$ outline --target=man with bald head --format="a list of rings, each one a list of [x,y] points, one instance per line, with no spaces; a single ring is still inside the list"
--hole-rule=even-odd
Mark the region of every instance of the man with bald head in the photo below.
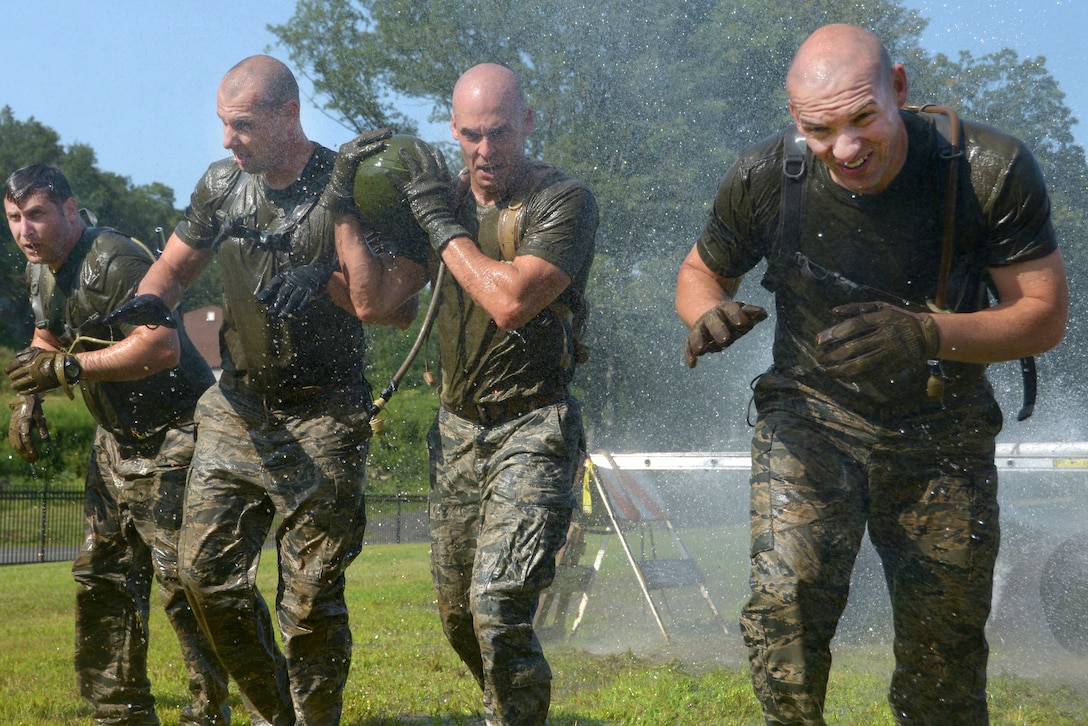
[[[700,356],[726,348],[768,316],[764,309],[734,300],[744,274],[766,258],[764,285],[775,295],[776,319],[773,365],[755,384],[756,420],[751,478],[751,595],[741,615],[755,689],[768,724],[822,724],[831,641],[846,603],[853,563],[866,529],[883,563],[893,609],[896,665],[888,695],[896,724],[986,724],[986,634],[999,536],[995,440],[1003,419],[984,372],[987,364],[1043,353],[1062,340],[1068,308],[1066,279],[1041,170],[1023,143],[984,125],[964,122],[956,161],[955,234],[949,236],[947,286],[942,282],[943,224],[951,140],[932,115],[902,109],[908,94],[907,76],[871,33],[851,25],[829,25],[814,32],[799,48],[786,79],[793,126],[742,152],[720,186],[704,231],[679,269],[675,308],[691,330],[683,352],[691,368]]]
[[[437,321],[442,374],[441,407],[428,438],[432,477],[429,509],[432,569],[445,636],[482,687],[487,724],[544,724],[549,709],[551,672],[531,624],[541,592],[553,579],[556,553],[564,542],[574,503],[572,484],[584,447],[580,409],[569,388],[578,354],[576,340],[586,307],[584,294],[594,249],[599,210],[589,189],[547,164],[527,158],[524,146],[535,120],[516,74],[501,65],[486,63],[467,70],[456,83],[452,99],[451,132],[461,147],[465,169],[451,182],[441,155],[421,147],[407,177],[395,177],[429,238],[434,256],[447,266]]]
[[[287,67],[269,56],[252,56],[228,71],[219,88],[216,107],[223,126],[223,145],[233,156],[212,164],[197,185],[183,219],[139,287],[140,300],[171,309],[214,257],[223,275],[224,317],[220,338],[223,370],[220,382],[201,397],[196,410],[197,442],[189,475],[179,553],[180,576],[195,612],[252,710],[270,724],[338,724],[353,645],[344,596],[345,570],[361,550],[365,523],[364,490],[372,390],[364,377],[364,328],[351,307],[343,274],[337,270],[334,227],[343,210],[342,189],[326,195],[337,154],[307,139],[301,125],[298,85]],[[277,646],[271,616],[252,575],[275,516],[281,521],[275,533],[279,572],[276,602],[283,652]]]

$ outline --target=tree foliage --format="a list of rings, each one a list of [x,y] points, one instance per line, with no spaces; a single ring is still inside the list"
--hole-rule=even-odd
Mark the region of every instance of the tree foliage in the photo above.
[[[9,106],[0,110],[0,179],[5,180],[15,170],[31,163],[46,163],[56,165],[64,172],[81,207],[91,211],[99,224],[116,228],[139,239],[152,248],[162,247],[158,229],[171,230],[181,216],[176,209],[173,190],[159,182],[135,187],[127,177],[98,169],[94,149],[84,144],[61,145],[58,133],[31,117],[25,121],[16,120]],[[21,349],[29,338],[29,308],[22,279],[26,261],[6,225],[0,225],[0,309],[4,314],[0,329],[0,343]]]
[[[956,60],[928,54],[919,43],[927,20],[893,0],[812,0],[778,4],[763,0],[694,0],[683,3],[564,0],[431,0],[301,0],[289,22],[272,28],[297,68],[310,77],[327,112],[358,131],[386,124],[411,134],[418,131],[403,109],[405,100],[431,109],[432,120],[448,119],[450,91],[459,73],[479,61],[504,63],[521,76],[537,118],[528,153],[553,163],[592,186],[603,217],[590,295],[594,310],[588,337],[594,353],[579,377],[595,445],[659,447],[744,446],[747,434],[735,413],[744,407],[749,381],[769,364],[768,324],[723,356],[706,359],[694,373],[684,369],[679,351],[685,333],[671,307],[677,265],[700,232],[715,186],[742,148],[788,124],[783,79],[796,47],[811,31],[828,22],[850,22],[873,30],[909,70],[913,103],[932,102],[959,107],[962,116],[988,122],[1024,138],[1033,147],[1051,183],[1055,213],[1071,267],[1083,268],[1086,197],[1084,152],[1071,137],[1072,117],[1042,58],[1021,60],[1011,49],[976,59],[965,53]],[[767,302],[753,275],[741,292],[755,302]]]

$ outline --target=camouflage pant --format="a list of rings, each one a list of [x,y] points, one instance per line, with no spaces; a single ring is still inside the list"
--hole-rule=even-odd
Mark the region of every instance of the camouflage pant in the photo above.
[[[583,440],[580,410],[576,401],[542,407],[510,422],[482,427],[441,409],[428,437],[431,470],[430,519],[432,576],[437,591],[440,615],[446,637],[482,687],[487,722],[500,726],[544,724],[549,710],[551,672],[532,624],[540,594],[554,579],[556,554],[564,542],[574,503],[572,484]]]
[[[342,710],[342,692],[350,666],[352,643],[344,594],[345,570],[361,550],[365,524],[365,464],[369,427],[363,404],[368,402],[369,390],[342,390],[280,406],[244,392],[213,385],[201,398],[197,407],[198,440],[190,472],[179,551],[180,576],[195,610],[250,708],[271,724],[337,724]],[[277,616],[284,652],[277,647],[271,616],[253,578],[261,550],[278,512],[282,521],[275,533],[278,557]]]
[[[160,595],[168,618],[177,635],[188,672],[192,700],[181,715],[180,724],[226,724],[229,720],[227,675],[196,620],[177,576],[177,548],[186,475],[193,450],[195,428],[191,425],[167,430],[157,450],[152,443],[142,451],[119,445],[115,437],[99,426],[96,433],[85,489],[85,539],[72,567],[77,584],[75,665],[81,694],[93,707],[96,724],[158,724],[146,668],[148,639],[147,622],[152,575],[158,579]]]
[[[808,400],[800,407],[780,406],[761,412],[754,438],[751,483],[751,596],[741,615],[754,686],[768,724],[823,724],[823,705],[831,660],[830,643],[846,603],[852,567],[866,528],[882,562],[893,608],[895,668],[888,694],[896,724],[978,725],[988,723],[985,687],[988,650],[984,629],[990,608],[993,570],[999,543],[998,511],[994,443],[1002,419],[991,399],[984,397],[976,404],[903,419],[894,425],[878,426],[830,403]]]

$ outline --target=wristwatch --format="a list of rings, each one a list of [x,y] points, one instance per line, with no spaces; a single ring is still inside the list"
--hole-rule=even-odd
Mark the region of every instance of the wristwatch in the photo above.
[[[65,358],[63,367],[63,371],[65,378],[68,383],[76,383],[79,379],[82,372],[82,368],[75,355],[70,355]]]

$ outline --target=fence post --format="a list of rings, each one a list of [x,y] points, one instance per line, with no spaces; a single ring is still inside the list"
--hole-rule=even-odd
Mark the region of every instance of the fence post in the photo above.
[[[396,496],[396,509],[395,532],[395,544],[401,544],[401,515],[403,494],[399,491]]]
[[[40,529],[40,539],[38,555],[38,562],[45,562],[45,550],[47,537],[46,535],[47,523],[48,479],[43,478]]]

